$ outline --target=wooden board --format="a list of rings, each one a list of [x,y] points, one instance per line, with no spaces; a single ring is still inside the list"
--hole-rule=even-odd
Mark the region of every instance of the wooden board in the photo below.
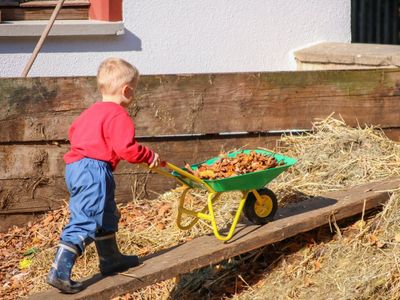
[[[44,214],[38,213],[39,214],[32,213],[28,213],[30,214],[22,214],[4,215],[0,215],[0,232],[6,232],[8,228],[12,227],[13,226],[17,226],[21,227],[25,226],[30,222],[34,222],[38,220]]]
[[[0,3],[0,8],[3,7],[11,7],[9,6],[16,7],[55,7],[58,2],[57,0],[51,1],[52,0],[38,1],[32,1],[24,2],[9,0],[2,0]],[[63,2],[63,7],[79,6],[83,6],[87,7],[91,5],[89,0],[67,0]]]
[[[263,132],[272,130],[309,129],[314,118],[325,118],[333,112],[342,116],[349,125],[368,124],[380,125],[384,128],[399,128],[400,98],[400,70],[395,69],[378,70],[250,73],[148,76],[141,76],[136,97],[138,101],[129,110],[135,121],[138,136],[149,136],[195,134],[209,134],[225,132]],[[100,98],[96,90],[95,77],[74,77],[72,78],[6,78],[0,80],[0,142],[50,141],[67,139],[67,130],[72,120],[82,111]]]
[[[75,117],[86,107],[95,102],[95,99],[99,99],[99,95],[96,90],[95,78],[80,77],[82,78],[34,78],[30,79],[22,78],[0,79],[0,104],[5,106],[0,107],[0,142],[39,141],[46,141],[67,139],[68,128]]]
[[[26,213],[27,214],[43,212],[58,208],[65,202],[68,202],[69,194],[63,177],[52,177],[48,178],[44,177],[37,177],[33,178],[25,179],[0,180],[0,215],[5,215]],[[117,185],[115,197],[118,203],[128,202],[133,199],[143,198],[152,199],[156,198],[159,194],[164,192],[168,189],[172,189],[177,186],[175,181],[156,175],[151,175],[140,173],[131,173],[133,174],[115,175],[114,177]]]
[[[152,149],[161,155],[163,160],[167,160],[174,164],[183,165],[185,161],[191,163],[199,162],[217,155],[222,151],[228,151],[243,147],[255,147],[274,148],[276,140],[280,135],[268,135],[252,136],[242,135],[230,137],[219,136],[196,139],[160,140],[154,141],[142,140],[138,140],[139,143]],[[39,175],[44,177],[63,176],[64,174],[65,163],[62,156],[69,150],[69,144],[12,144],[10,145],[0,145],[0,180],[5,179],[22,179],[31,178]],[[121,161],[114,173],[119,174],[134,173],[139,172],[143,173],[143,169],[127,162]]]
[[[2,21],[11,21],[34,20],[49,20],[53,12],[54,8],[42,7],[2,7]],[[65,7],[61,9],[57,17],[57,20],[88,20],[89,16],[87,7],[78,6],[76,7]]]
[[[62,202],[68,199],[68,193],[65,186],[64,177],[65,164],[63,160],[63,155],[68,149],[68,145],[39,144],[41,145],[31,144],[33,145],[0,145],[0,204],[0,214],[9,214],[39,212],[59,207]],[[244,146],[252,148],[257,147],[273,148],[277,136],[264,136],[256,137],[239,136],[237,137],[211,137],[206,139],[154,141],[142,143],[159,152],[162,158],[180,166],[184,165],[184,161],[192,163],[199,162],[217,155],[223,150],[227,151]],[[116,195],[118,202],[125,202],[135,198],[141,198],[145,197],[153,199],[159,194],[177,186],[175,181],[155,174],[148,176],[146,169],[122,161],[115,172],[116,187]],[[143,183],[147,183],[143,192]]]
[[[160,153],[163,158],[179,165],[185,162],[198,162],[213,156],[222,149],[228,150],[246,145],[272,148],[277,135],[268,134],[267,141],[262,141],[253,133],[286,130],[309,129],[315,117],[325,117],[334,111],[339,114],[351,125],[367,123],[385,127],[389,137],[399,141],[400,123],[398,116],[400,111],[400,69],[388,70],[293,72],[179,75],[160,76],[156,75],[142,76],[137,93],[137,103],[128,109],[136,124],[137,136],[147,137],[141,140]],[[0,214],[13,214],[39,212],[58,207],[60,199],[68,199],[63,177],[64,167],[62,156],[67,148],[67,131],[72,121],[86,108],[100,98],[94,77],[67,77],[63,78],[0,78],[0,188]],[[143,181],[146,176],[143,171],[126,164],[121,164],[116,173],[117,181],[117,196],[122,202],[132,198],[132,182]],[[151,175],[148,180],[147,188],[150,198],[171,188],[175,184],[157,175]],[[227,132],[251,132],[246,136],[218,136]]]
[[[32,1],[24,2],[19,4],[20,7],[41,7],[39,8],[48,7],[54,7],[57,5],[58,1],[54,0],[55,1]],[[68,7],[75,7],[80,6],[89,7],[90,5],[90,1],[86,0],[65,0],[63,4],[63,8]]]
[[[5,7],[18,7],[20,3],[18,1],[8,0],[2,0],[0,4],[0,8]]]
[[[119,275],[103,278],[97,275],[84,281],[89,287],[80,293],[68,296],[60,293],[54,289],[33,296],[28,299],[108,299],[146,286],[164,280],[201,268],[258,248],[270,244],[274,243],[334,221],[339,220],[361,213],[363,209],[367,210],[383,204],[389,199],[390,194],[384,190],[392,190],[400,187],[400,177],[382,182],[370,183],[343,191],[331,193],[289,206],[278,210],[276,220],[263,226],[248,226],[241,228],[229,243],[223,243],[216,240],[214,236],[205,236],[195,239],[177,247],[169,249],[163,253],[157,254],[145,260],[143,266],[126,271],[133,277]]]

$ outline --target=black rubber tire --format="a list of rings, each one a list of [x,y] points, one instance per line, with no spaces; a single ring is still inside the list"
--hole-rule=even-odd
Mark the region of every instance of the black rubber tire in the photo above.
[[[255,196],[252,192],[249,193],[246,200],[243,211],[246,218],[251,222],[255,224],[262,225],[267,223],[273,220],[274,216],[275,215],[278,208],[278,203],[277,198],[273,191],[269,189],[265,188],[257,190],[257,191],[261,196],[266,195],[272,200],[272,209],[270,213],[266,216],[260,217],[262,216],[258,216],[255,210],[256,197]]]

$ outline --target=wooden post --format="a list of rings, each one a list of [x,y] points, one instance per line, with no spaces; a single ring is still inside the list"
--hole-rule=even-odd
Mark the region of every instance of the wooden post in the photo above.
[[[59,0],[46,27],[41,36],[30,58],[21,75],[22,77],[26,77],[28,74],[38,54],[42,47],[44,42],[48,35],[54,23],[54,22],[58,15],[59,11],[60,11],[65,0]]]

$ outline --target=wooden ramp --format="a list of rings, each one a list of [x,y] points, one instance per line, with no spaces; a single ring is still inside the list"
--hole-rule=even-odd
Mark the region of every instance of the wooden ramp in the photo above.
[[[223,260],[290,237],[302,232],[308,231],[335,220],[343,219],[361,213],[363,209],[367,210],[385,203],[390,198],[390,191],[400,187],[400,178],[362,185],[346,190],[331,193],[305,201],[293,204],[289,207],[280,209],[274,221],[263,226],[242,226],[237,229],[237,233],[230,242],[226,243],[219,242],[214,236],[204,236],[154,255],[144,258],[144,265],[131,269],[125,272],[131,276],[117,275],[103,278],[99,275],[86,279],[85,284],[89,286],[80,293],[73,295],[64,295],[53,289],[40,294],[33,295],[30,299],[106,299],[132,291],[160,281],[168,279]]]

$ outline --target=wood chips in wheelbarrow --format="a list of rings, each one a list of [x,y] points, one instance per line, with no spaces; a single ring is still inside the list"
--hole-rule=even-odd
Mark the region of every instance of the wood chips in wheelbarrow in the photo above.
[[[241,153],[236,156],[231,158],[226,155],[223,155],[220,160],[211,165],[203,164],[198,166],[199,169],[193,170],[188,163],[184,166],[188,171],[197,177],[209,180],[225,178],[263,170],[276,167],[278,164],[277,160],[271,156],[266,156],[256,152],[252,150],[249,154]]]

